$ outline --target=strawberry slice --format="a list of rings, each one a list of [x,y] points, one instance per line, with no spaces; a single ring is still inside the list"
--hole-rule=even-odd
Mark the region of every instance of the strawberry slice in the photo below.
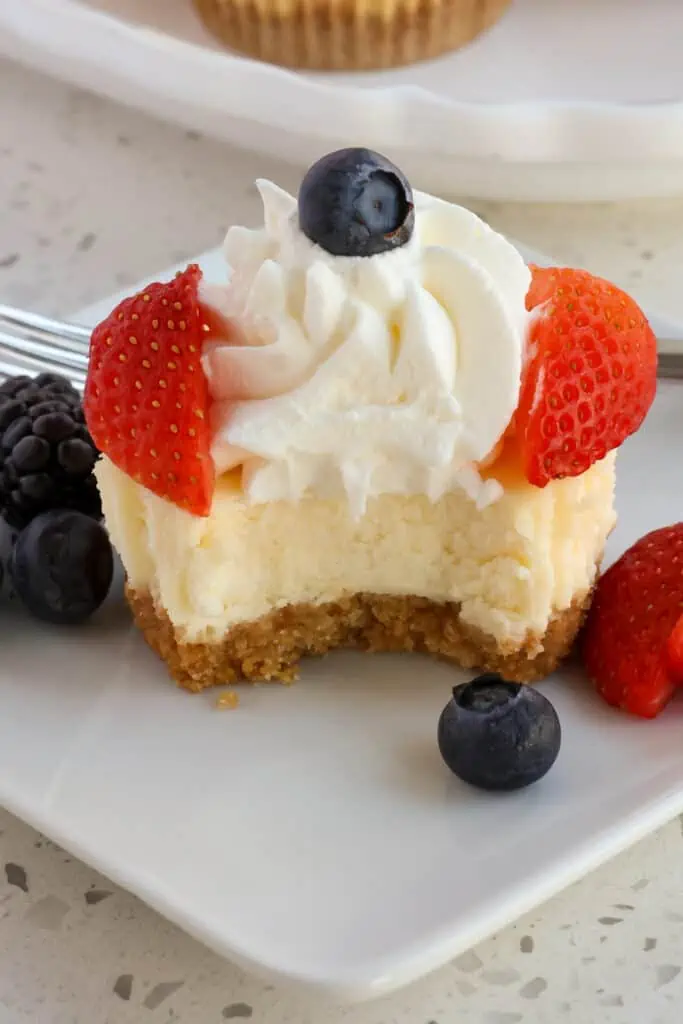
[[[651,405],[655,394],[657,357],[655,336],[637,304],[617,287],[586,272],[568,269],[532,267],[532,281],[527,297],[527,309],[537,311],[530,325],[528,353],[514,426],[519,439],[525,473],[530,482],[542,488],[552,479],[579,475],[619,445],[640,426]]]
[[[89,369],[84,396],[84,408],[88,427],[96,445],[125,473],[158,495],[200,517],[210,514],[215,472],[210,452],[209,397],[207,382],[200,362],[203,342],[210,329],[207,316],[197,297],[201,270],[193,264],[168,283],[151,283],[144,291],[121,302],[105,321],[96,327],[91,337]]]
[[[658,714],[683,680],[683,522],[649,533],[622,555],[599,580],[583,634],[582,648],[585,668],[605,700],[638,716],[650,718]]]

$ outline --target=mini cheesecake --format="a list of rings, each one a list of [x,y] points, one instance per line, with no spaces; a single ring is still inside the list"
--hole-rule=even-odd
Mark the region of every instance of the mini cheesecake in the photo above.
[[[655,393],[656,339],[635,303],[613,286],[584,272],[529,269],[513,246],[467,210],[412,190],[399,169],[369,150],[346,150],[325,157],[307,172],[297,199],[263,181],[264,226],[231,229],[225,243],[232,276],[209,286],[196,266],[123,302],[93,333],[85,406],[89,430],[103,454],[96,471],[108,528],[125,566],[128,596],[137,624],[178,683],[191,691],[234,680],[291,682],[302,658],[346,646],[368,651],[424,652],[521,681],[535,681],[552,671],[569,650],[589,603],[607,538],[614,524],[615,449],[641,424]]]

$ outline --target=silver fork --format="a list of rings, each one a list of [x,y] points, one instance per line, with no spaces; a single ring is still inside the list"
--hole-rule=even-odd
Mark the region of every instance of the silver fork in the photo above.
[[[20,373],[35,374],[42,372],[55,372],[67,377],[78,390],[83,390],[87,371],[89,344],[91,329],[85,326],[61,321],[0,304],[0,380]]]
[[[0,304],[0,380],[18,373],[56,372],[66,376],[80,391],[84,388],[88,364],[88,349],[91,329],[82,325],[61,321]],[[660,339],[658,374],[660,378],[683,379],[683,350],[678,342],[668,339]]]

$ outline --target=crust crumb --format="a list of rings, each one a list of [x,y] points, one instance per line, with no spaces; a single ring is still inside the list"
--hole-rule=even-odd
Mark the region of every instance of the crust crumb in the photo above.
[[[216,700],[216,707],[219,709],[234,709],[238,707],[239,703],[239,696],[234,690],[230,690],[219,695]]]

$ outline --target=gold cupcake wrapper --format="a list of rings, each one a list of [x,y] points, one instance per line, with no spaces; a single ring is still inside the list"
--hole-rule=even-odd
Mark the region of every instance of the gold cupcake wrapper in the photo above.
[[[504,12],[512,0],[352,0],[193,0],[208,29],[228,46],[260,60],[292,67],[322,70],[352,70],[386,68],[435,57],[465,44],[492,25]]]

